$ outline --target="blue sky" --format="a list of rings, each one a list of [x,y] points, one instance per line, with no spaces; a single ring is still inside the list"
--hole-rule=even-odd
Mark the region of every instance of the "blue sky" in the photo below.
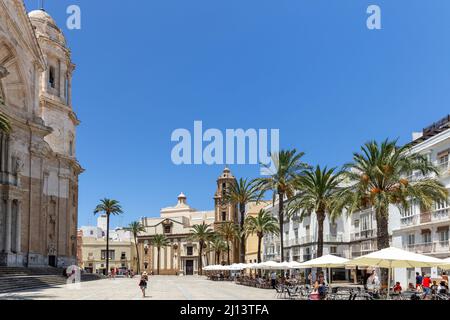
[[[82,121],[77,134],[77,155],[86,172],[80,176],[79,225],[94,223],[93,209],[100,198],[108,197],[120,200],[126,213],[120,218],[113,218],[112,225],[126,224],[143,216],[157,216],[161,207],[175,204],[177,195],[183,190],[193,207],[204,210],[213,208],[215,181],[224,166],[174,166],[171,161],[171,132],[178,128],[192,129],[194,120],[202,120],[205,128],[229,129],[238,128],[280,128],[281,148],[294,148],[306,152],[305,160],[312,164],[338,166],[348,161],[361,144],[372,139],[398,138],[401,143],[409,142],[412,131],[418,131],[450,112],[450,18],[450,0],[361,1],[357,0],[214,0],[146,0],[138,1],[46,0],[46,9],[65,32],[77,68],[73,83],[74,109]],[[78,4],[82,12],[82,30],[66,29],[66,9],[69,4]],[[368,31],[366,9],[371,4],[380,5],[382,12],[382,30]],[[230,167],[236,176],[255,177],[260,173],[256,165],[235,165]],[[38,0],[25,0],[28,9],[36,9]]]

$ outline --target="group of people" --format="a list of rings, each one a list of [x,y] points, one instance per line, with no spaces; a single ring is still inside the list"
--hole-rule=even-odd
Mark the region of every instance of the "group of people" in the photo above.
[[[321,300],[325,299],[327,292],[327,285],[325,281],[324,273],[320,273],[317,279],[313,282],[313,275],[310,273],[308,276],[308,281],[309,279],[312,289],[312,290],[309,297],[309,300]]]
[[[448,275],[443,271],[439,285],[437,280],[432,281],[430,275],[422,273],[416,272],[416,280],[415,291],[420,293],[424,293],[424,297],[436,294],[449,294],[448,281]]]

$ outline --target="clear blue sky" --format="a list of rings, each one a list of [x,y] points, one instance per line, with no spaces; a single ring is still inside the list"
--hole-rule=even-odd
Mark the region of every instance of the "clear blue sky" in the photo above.
[[[77,67],[73,84],[74,109],[82,121],[77,133],[77,155],[86,172],[80,176],[79,225],[95,222],[92,211],[100,198],[109,197],[120,200],[125,211],[123,218],[113,218],[112,225],[125,224],[142,216],[158,216],[160,208],[174,204],[179,193],[183,191],[193,207],[204,210],[213,208],[214,181],[224,166],[174,166],[170,157],[173,144],[169,139],[173,130],[179,128],[192,129],[194,120],[202,120],[206,128],[280,128],[281,148],[296,148],[307,153],[304,159],[313,164],[338,166],[348,161],[361,144],[371,139],[398,138],[401,143],[409,141],[412,131],[418,131],[450,112],[450,0],[398,0],[394,1],[324,0],[157,0],[106,1],[78,0],[46,0],[46,9],[53,16],[65,33]],[[382,30],[372,32],[366,28],[366,9],[369,4],[378,4],[382,11]],[[82,30],[69,31],[66,27],[66,6],[77,3],[82,9]],[[257,177],[259,166],[230,166],[236,176]],[[38,0],[25,0],[29,9],[36,8]]]

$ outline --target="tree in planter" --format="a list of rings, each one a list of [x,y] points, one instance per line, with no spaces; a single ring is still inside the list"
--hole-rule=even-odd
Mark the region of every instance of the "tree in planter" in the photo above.
[[[244,229],[247,235],[251,235],[256,234],[258,238],[258,243],[257,260],[259,264],[262,261],[261,256],[261,245],[263,237],[268,234],[275,234],[279,233],[279,228],[277,219],[270,214],[266,210],[261,209],[257,216],[247,216],[245,222]]]
[[[260,190],[254,180],[249,182],[247,179],[240,178],[235,184],[231,184],[229,188],[225,193],[224,200],[229,203],[237,204],[239,205],[240,219],[240,231],[241,235],[240,244],[240,263],[245,263],[246,241],[246,234],[244,229],[245,215],[246,207],[248,203],[253,202],[258,203],[261,199],[264,193],[265,192]]]
[[[145,232],[145,228],[139,221],[135,221],[135,222],[130,223],[128,227],[125,229],[128,231],[130,231],[133,236],[135,243],[136,252],[137,258],[137,273],[140,274],[140,258],[139,254],[137,237],[141,232]]]
[[[278,197],[278,218],[280,233],[281,261],[284,261],[284,230],[285,214],[284,204],[285,198],[290,199],[295,193],[295,182],[298,176],[302,174],[309,166],[301,161],[304,153],[300,152],[298,153],[295,149],[288,151],[282,151],[272,154],[272,161],[275,167],[275,171],[268,165],[263,165],[269,176],[256,179],[256,182],[259,189],[263,191],[273,191],[273,202],[275,202],[275,198]]]
[[[153,237],[152,242],[153,246],[157,248],[157,275],[159,275],[160,271],[160,251],[162,247],[166,247],[170,245],[168,238],[165,235],[161,234],[157,234]]]
[[[205,246],[213,237],[213,232],[209,225],[204,222],[202,224],[196,225],[193,226],[191,232],[190,239],[193,241],[197,241],[199,244],[199,255],[198,259],[199,269],[199,275],[202,275],[202,269],[203,263],[202,258],[203,250]]]
[[[119,202],[120,201],[105,198],[105,199],[100,200],[100,202],[94,210],[94,214],[103,213],[106,215],[107,219],[106,243],[106,257],[105,255],[106,263],[106,275],[108,276],[110,270],[109,269],[109,235],[110,215],[118,215],[122,213],[123,213],[122,208]]]
[[[221,224],[220,224],[218,228],[218,233],[222,236],[226,243],[227,253],[227,262],[229,266],[231,264],[230,251],[230,243],[234,243],[232,242],[237,239],[239,240],[240,238],[239,227],[235,224],[232,222],[225,222]]]
[[[342,173],[338,172],[334,169],[321,168],[318,166],[313,170],[306,170],[303,175],[297,177],[295,181],[295,187],[298,193],[288,202],[288,212],[290,216],[298,214],[301,220],[314,213],[316,215],[318,226],[317,253],[317,257],[323,256],[324,228],[324,222],[326,215],[333,212],[336,202],[336,197],[339,189],[338,187],[342,180]]]

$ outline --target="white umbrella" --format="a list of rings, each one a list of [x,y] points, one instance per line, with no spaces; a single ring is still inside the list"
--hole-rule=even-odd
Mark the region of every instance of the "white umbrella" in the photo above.
[[[293,261],[289,262],[289,268],[292,269],[301,269],[302,267],[301,268],[301,263],[300,263],[296,261]]]
[[[281,264],[277,262],[273,261],[268,261],[266,262],[262,262],[258,267],[265,270],[280,270],[284,269],[284,266],[281,266]]]
[[[309,268],[320,267],[327,268],[344,267],[345,265],[349,260],[344,258],[332,255],[324,255],[324,256],[304,262],[300,264],[300,268]]]
[[[318,267],[327,268],[328,271],[327,274],[328,275],[326,281],[331,280],[331,273],[330,269],[335,268],[344,267],[345,265],[349,260],[344,258],[333,255],[325,255],[318,258],[307,261],[300,264],[300,268],[313,268]]]
[[[450,258],[447,258],[442,260],[443,263],[440,265],[438,266],[441,267],[443,269],[450,269]]]
[[[432,257],[411,252],[399,249],[394,247],[390,247],[357,258],[346,263],[346,265],[355,266],[368,266],[384,268],[388,268],[388,290],[390,286],[391,274],[392,268],[405,268],[428,267],[436,267],[443,264],[443,260]]]

